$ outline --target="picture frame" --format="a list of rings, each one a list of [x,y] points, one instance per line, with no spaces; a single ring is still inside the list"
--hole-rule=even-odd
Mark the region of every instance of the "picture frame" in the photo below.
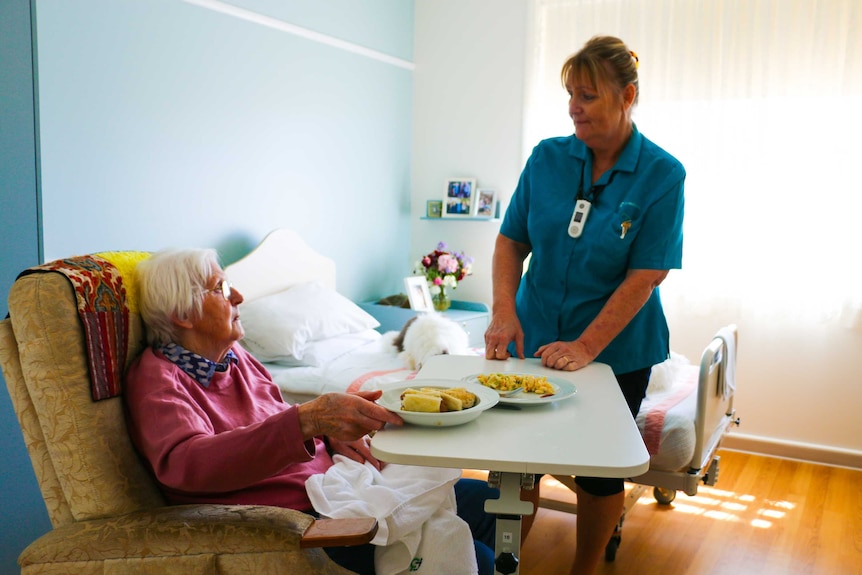
[[[476,190],[476,178],[451,178],[446,181],[446,188],[442,203],[442,217],[447,218],[459,218],[472,217],[474,209]]]
[[[427,200],[426,205],[426,217],[431,218],[442,218],[442,212],[443,200]]]
[[[487,189],[479,189],[476,194],[475,209],[474,217],[491,219],[496,215],[497,193],[495,190]]]
[[[411,309],[415,311],[426,312],[433,311],[433,303],[425,276],[410,276],[404,278],[404,283]]]

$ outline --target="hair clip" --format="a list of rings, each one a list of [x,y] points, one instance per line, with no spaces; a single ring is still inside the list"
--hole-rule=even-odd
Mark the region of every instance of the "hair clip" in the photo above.
[[[639,60],[638,56],[635,51],[630,51],[630,54],[635,61],[635,64],[636,70],[639,66]]]

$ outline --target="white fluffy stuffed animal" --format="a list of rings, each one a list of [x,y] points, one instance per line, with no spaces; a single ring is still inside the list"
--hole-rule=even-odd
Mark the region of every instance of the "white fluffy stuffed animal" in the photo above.
[[[459,324],[436,313],[420,314],[409,320],[392,342],[399,352],[399,357],[408,369],[418,370],[432,356],[447,354],[459,355],[468,353],[468,335]]]

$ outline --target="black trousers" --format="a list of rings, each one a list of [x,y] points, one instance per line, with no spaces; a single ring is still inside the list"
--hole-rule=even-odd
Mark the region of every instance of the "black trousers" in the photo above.
[[[617,380],[633,418],[637,415],[648,386],[652,367],[616,375]],[[601,478],[577,476],[574,480],[576,484],[587,493],[598,496],[605,496],[614,495],[624,491],[624,478]]]

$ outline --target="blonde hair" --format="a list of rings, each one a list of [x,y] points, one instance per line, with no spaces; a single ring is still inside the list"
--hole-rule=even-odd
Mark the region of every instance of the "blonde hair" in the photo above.
[[[561,80],[564,87],[571,77],[588,79],[595,88],[600,91],[606,88],[613,88],[619,94],[629,83],[635,86],[635,95],[633,103],[637,105],[639,94],[638,74],[637,70],[639,62],[637,54],[630,50],[620,38],[609,36],[595,36],[588,41],[581,50],[568,58],[561,69]]]
[[[148,343],[155,348],[176,340],[176,327],[173,319],[186,320],[202,313],[203,294],[207,288],[207,282],[214,271],[220,267],[217,252],[212,249],[171,249],[157,252],[147,259],[140,262],[136,268],[137,282],[140,293],[140,305],[141,315],[146,327]]]

